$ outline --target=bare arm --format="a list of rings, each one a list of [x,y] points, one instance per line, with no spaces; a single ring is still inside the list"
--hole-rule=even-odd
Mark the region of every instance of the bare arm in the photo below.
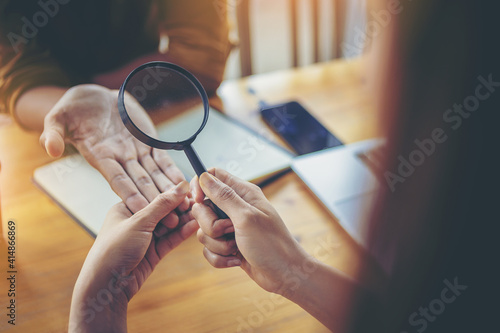
[[[39,132],[43,131],[44,118],[66,92],[68,88],[64,88],[52,86],[42,86],[29,90],[21,95],[16,104],[14,114],[20,124],[25,128],[29,130],[33,130]]]
[[[360,286],[348,277],[333,268],[314,259],[308,259],[302,262],[300,267],[302,271],[289,279],[290,286],[281,292],[282,296],[297,304],[334,332],[352,332],[351,319],[356,308],[359,297],[363,297],[362,302],[367,302],[369,295]]]
[[[364,305],[372,300],[369,294],[357,283],[339,271],[320,262],[307,253],[294,239],[277,213],[258,187],[235,177],[220,169],[209,170],[215,177],[203,173],[198,184],[197,178],[192,179],[193,197],[197,203],[193,207],[193,214],[200,226],[197,237],[204,246],[204,255],[214,267],[223,268],[239,266],[263,289],[283,296],[300,306],[331,330],[337,332],[352,331],[353,311],[359,311],[359,305]],[[205,195],[227,213],[230,219],[220,220],[204,201]],[[235,234],[235,241],[222,236],[233,230]],[[373,319],[364,317],[366,322]]]

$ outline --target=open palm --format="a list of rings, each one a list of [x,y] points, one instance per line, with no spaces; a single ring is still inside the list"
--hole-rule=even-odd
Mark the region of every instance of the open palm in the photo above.
[[[117,108],[117,100],[118,92],[96,85],[81,85],[70,89],[60,100],[45,118],[44,129],[41,140],[49,155],[56,157],[62,155],[66,143],[72,143],[86,160],[102,174],[115,192],[133,213],[143,208],[160,193],[165,191],[184,179],[183,175],[173,162],[166,152],[154,149],[141,143],[130,134],[121,121]],[[154,126],[149,117],[139,104],[129,101],[128,113],[133,113],[135,122],[141,122],[140,126],[154,132]],[[187,209],[188,205],[187,199],[180,208]]]

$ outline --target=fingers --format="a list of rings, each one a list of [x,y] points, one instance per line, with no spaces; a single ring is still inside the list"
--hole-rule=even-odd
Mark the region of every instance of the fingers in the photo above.
[[[191,220],[185,224],[175,231],[168,234],[164,238],[160,238],[157,243],[156,250],[161,260],[167,253],[168,253],[189,237],[198,229],[198,225],[195,220]]]
[[[179,217],[178,216],[175,212],[171,212],[164,218],[160,221],[161,224],[170,229],[174,229],[178,225],[179,221]]]
[[[203,251],[204,256],[206,259],[213,267],[218,268],[225,268],[239,266],[243,263],[242,262],[238,255],[224,256],[219,255],[210,251],[210,250],[205,247]]]
[[[167,167],[167,169],[172,169],[171,175],[172,173],[173,180],[168,177],[160,168],[153,156],[155,149],[152,149],[140,142],[135,141],[138,158],[141,165],[147,173],[149,177],[154,183],[159,192],[155,193],[154,188],[147,186],[144,187],[134,180],[136,184],[146,198],[151,201],[150,196],[154,194],[153,199],[160,193],[165,192],[183,180],[184,180],[184,176],[173,163],[173,162],[166,152],[163,152],[165,159],[164,163],[172,163],[172,165]],[[187,211],[191,206],[188,199],[185,199],[178,208],[182,212]],[[176,170],[180,173],[180,177],[176,171]]]
[[[204,201],[205,197],[205,195],[202,190],[199,184],[199,180],[197,176],[194,176],[190,183],[191,191],[193,196],[193,200],[197,203],[201,203]]]
[[[45,149],[49,156],[54,157],[59,157],[63,154],[65,147],[64,137],[65,135],[64,126],[52,117],[50,115],[45,118],[44,125],[44,130],[40,137],[40,143]]]
[[[170,213],[184,200],[189,189],[189,184],[185,181],[180,183],[173,189],[165,193],[159,195],[148,205],[133,216],[134,221],[145,231],[151,232],[155,229],[158,222]]]
[[[235,238],[229,238],[224,236],[235,231],[232,221],[229,219],[219,219],[211,207],[204,203],[195,203],[191,211],[193,216],[199,224],[200,228],[197,233],[198,239],[204,246],[204,255],[212,266],[219,268],[239,266],[241,263],[236,256],[238,250]]]
[[[215,238],[221,237],[226,234],[234,232],[234,227],[230,219],[219,219],[213,210],[208,206],[204,204],[197,203],[192,207],[192,212],[193,216],[196,220],[205,234],[210,237]]]
[[[156,163],[150,153],[151,149],[146,152],[139,151],[139,161],[140,163],[149,175],[160,192],[165,192],[171,188],[175,185],[161,170]]]
[[[252,208],[234,189],[208,173],[203,173],[200,178],[200,187],[206,195],[209,198],[230,217],[233,222],[237,221],[237,222],[245,218],[248,213]]]
[[[154,232],[155,236],[158,238],[162,237],[168,233],[168,232],[172,232],[173,229],[181,227],[189,222],[193,221],[195,219],[190,211],[183,214],[177,214],[173,212],[169,214],[158,223]]]
[[[192,214],[192,210],[190,210],[184,213],[178,214],[179,220],[180,220],[179,222],[180,224],[184,224],[192,220],[194,220],[194,215]]]
[[[124,163],[124,168],[126,172],[135,184],[137,188],[148,201],[148,202],[152,202],[160,193],[158,189],[148,173],[139,162],[138,160],[134,159],[130,159]]]
[[[237,177],[232,175],[226,171],[221,169],[215,168],[211,168],[207,172],[234,190],[243,200],[252,205],[255,203],[260,201],[265,198],[265,197],[260,188],[254,184],[243,180]],[[204,194],[200,184],[191,183],[193,194],[198,202],[201,202],[203,200],[205,193]]]
[[[235,238],[229,239],[225,237],[215,238],[210,237],[205,234],[202,229],[198,229],[197,236],[198,240],[209,250],[213,253],[222,256],[231,256],[236,254],[238,250]]]
[[[255,194],[261,195],[262,193],[259,187],[251,183],[241,179],[237,177],[222,169],[216,168],[212,168],[207,171],[211,174],[217,179],[235,190],[236,193],[247,201],[254,199],[256,197]]]
[[[168,231],[173,229],[177,227],[180,221],[179,217],[178,216],[175,212],[171,212],[158,223],[155,229],[154,233],[156,237],[161,237],[167,233]]]
[[[246,195],[251,187],[256,186],[252,184],[233,176],[224,170],[216,168],[210,168],[207,172],[223,182],[234,189],[241,196]],[[199,180],[196,175],[191,181],[191,186],[194,198],[196,202],[203,202],[205,195],[201,187],[200,188]]]
[[[133,213],[135,213],[144,208],[148,203],[153,201],[161,192],[164,192],[173,187],[174,185],[163,173],[158,167],[155,162],[150,156],[143,155],[140,158],[141,163],[136,159],[131,158],[121,163],[113,158],[106,158],[99,160],[96,166],[106,179],[115,193],[121,198]],[[179,207],[180,212],[188,210],[190,206],[189,199],[185,198]]]
[[[231,174],[223,169],[217,168],[209,168],[208,172],[213,175],[220,180],[230,186],[234,186],[234,185],[247,183],[247,182]]]
[[[183,213],[188,211],[191,207],[191,202],[187,196],[184,201],[179,205],[178,210]],[[188,194],[189,196],[189,191]]]
[[[160,150],[156,149],[152,149],[152,158],[163,174],[168,181],[172,183],[172,186],[179,183],[185,179],[184,175],[178,168],[170,157],[167,152]],[[191,206],[188,199],[186,198],[183,203],[179,206],[179,210],[183,212],[188,210]],[[163,193],[164,191],[160,186],[159,188]]]
[[[153,154],[152,155],[157,164],[166,176],[175,184],[177,184],[186,179],[182,172],[178,168],[173,161],[169,155],[164,151],[156,149],[152,149]]]
[[[113,190],[123,201],[132,212],[135,213],[139,211],[148,205],[148,201],[142,194],[119,162],[111,158],[106,158],[101,160],[100,160],[97,166],[98,169],[108,182]]]

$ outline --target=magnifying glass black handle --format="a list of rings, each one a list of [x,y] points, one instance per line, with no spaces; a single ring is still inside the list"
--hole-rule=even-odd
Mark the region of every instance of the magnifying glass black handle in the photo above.
[[[197,154],[196,152],[191,145],[187,145],[184,150],[188,159],[190,162],[198,177],[200,177],[203,173],[207,171]],[[216,205],[212,202],[213,206],[214,209],[217,215],[220,219],[228,219],[229,217]]]
[[[212,202],[213,206],[214,209],[216,213],[220,220],[221,219],[229,219],[229,217],[216,205]]]

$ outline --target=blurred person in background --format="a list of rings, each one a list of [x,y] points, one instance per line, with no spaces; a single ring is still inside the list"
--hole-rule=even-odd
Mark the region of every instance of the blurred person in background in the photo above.
[[[486,332],[497,328],[498,297],[496,259],[498,251],[498,210],[498,135],[500,100],[500,83],[498,34],[498,10],[493,2],[432,0],[411,1],[371,0],[368,4],[367,35],[370,39],[367,63],[370,70],[367,80],[373,89],[380,121],[387,137],[387,153],[384,170],[379,174],[382,184],[376,206],[370,217],[369,251],[380,264],[386,275],[386,282],[368,291],[354,281],[368,273],[361,271],[354,280],[312,258],[300,248],[259,189],[220,170],[214,170],[192,181],[194,204],[192,212],[199,224],[198,237],[205,247],[203,252],[207,260],[216,268],[239,266],[265,290],[283,295],[303,308],[334,332]],[[235,244],[221,236],[220,226],[227,222],[218,219],[204,200],[205,195],[227,213],[235,229]],[[286,274],[294,267],[304,267],[312,273],[298,285],[290,282],[286,287]],[[401,167],[403,159],[413,164]]]
[[[57,157],[62,155],[68,143],[74,145],[87,161],[101,173],[133,213],[143,208],[159,194],[183,180],[184,176],[174,164],[166,152],[149,148],[130,135],[119,118],[117,107],[117,89],[132,70],[143,63],[151,61],[166,61],[175,63],[192,72],[202,83],[209,95],[213,95],[222,80],[226,61],[230,48],[225,12],[220,10],[226,4],[225,0],[133,0],[129,1],[107,0],[0,0],[0,112],[10,113],[20,126],[28,130],[41,132],[40,142],[50,156]],[[186,201],[182,209],[189,208]]]

